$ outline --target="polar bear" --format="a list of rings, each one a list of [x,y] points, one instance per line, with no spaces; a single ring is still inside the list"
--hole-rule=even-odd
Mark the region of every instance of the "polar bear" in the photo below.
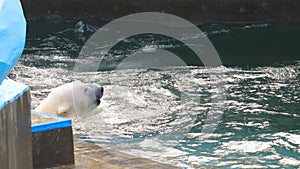
[[[68,83],[53,89],[47,97],[46,99],[41,102],[41,103],[34,111],[61,116],[71,118],[73,118],[79,115],[83,115],[91,111],[97,107],[101,103],[100,99],[102,98],[104,90],[103,87],[97,85],[81,83],[79,80],[74,82]]]

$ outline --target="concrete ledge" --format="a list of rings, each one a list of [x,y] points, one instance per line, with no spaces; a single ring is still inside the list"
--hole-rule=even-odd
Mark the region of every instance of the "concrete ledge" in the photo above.
[[[33,124],[31,130],[32,128],[32,148],[33,168],[44,168],[55,167],[68,164],[73,164],[74,162],[73,135],[72,131],[71,120],[69,119],[59,117],[45,114],[37,112],[32,112],[32,120]]]
[[[74,162],[73,143],[72,130],[71,126],[66,128],[58,129],[45,131],[41,132],[36,132],[32,134],[32,138],[33,138],[32,142],[33,168],[46,168],[55,167],[68,164],[73,164]]]
[[[76,139],[74,139],[75,164],[71,165],[61,166],[56,169],[78,169],[76,168],[85,169],[97,168],[106,169],[177,169],[178,167],[173,166],[157,162],[143,158],[126,154],[121,152],[106,150],[94,144],[89,143]]]
[[[99,168],[104,169],[169,169],[178,168],[173,166],[138,157],[115,151],[105,150],[99,146],[76,139],[73,142],[72,127],[69,119],[32,111],[32,148],[33,168],[43,168],[72,169],[78,168],[83,169]]]

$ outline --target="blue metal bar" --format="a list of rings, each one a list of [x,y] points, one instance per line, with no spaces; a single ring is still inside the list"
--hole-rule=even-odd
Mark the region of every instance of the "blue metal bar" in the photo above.
[[[31,129],[32,133],[45,131],[50,130],[58,129],[60,128],[64,128],[72,126],[72,121],[69,119],[61,117],[48,114],[45,114],[40,112],[32,111],[32,113],[42,116],[55,119],[55,121],[51,122],[42,123],[34,125],[33,124]]]

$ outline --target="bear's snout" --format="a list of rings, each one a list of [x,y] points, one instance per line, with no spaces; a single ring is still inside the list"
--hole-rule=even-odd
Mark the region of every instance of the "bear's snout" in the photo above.
[[[97,105],[99,105],[101,101],[99,100],[102,98],[104,90],[104,88],[100,86],[101,87],[97,87],[96,92],[96,99]]]

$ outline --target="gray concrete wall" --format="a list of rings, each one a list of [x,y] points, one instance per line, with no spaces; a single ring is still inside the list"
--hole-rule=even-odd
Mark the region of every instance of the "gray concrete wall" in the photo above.
[[[59,19],[61,17],[87,17],[91,18],[95,17],[109,20],[137,12],[164,12],[176,15],[184,18],[192,22],[197,23],[212,21],[217,22],[248,22],[264,20],[300,20],[300,1],[294,0],[22,0],[23,5],[27,19],[35,19],[41,16],[45,16],[49,18]]]
[[[3,108],[0,108],[0,168],[7,169],[28,169],[32,168],[32,151],[31,147],[32,143],[31,133],[30,110],[30,91],[25,88],[25,93],[24,93],[24,88],[16,87],[15,82],[10,85],[0,85],[0,106]],[[23,94],[17,96],[8,94],[7,95],[6,91],[11,93],[11,90],[14,90],[16,94],[19,92]],[[8,101],[4,106],[3,105],[4,101]],[[11,89],[6,88],[11,86]]]

